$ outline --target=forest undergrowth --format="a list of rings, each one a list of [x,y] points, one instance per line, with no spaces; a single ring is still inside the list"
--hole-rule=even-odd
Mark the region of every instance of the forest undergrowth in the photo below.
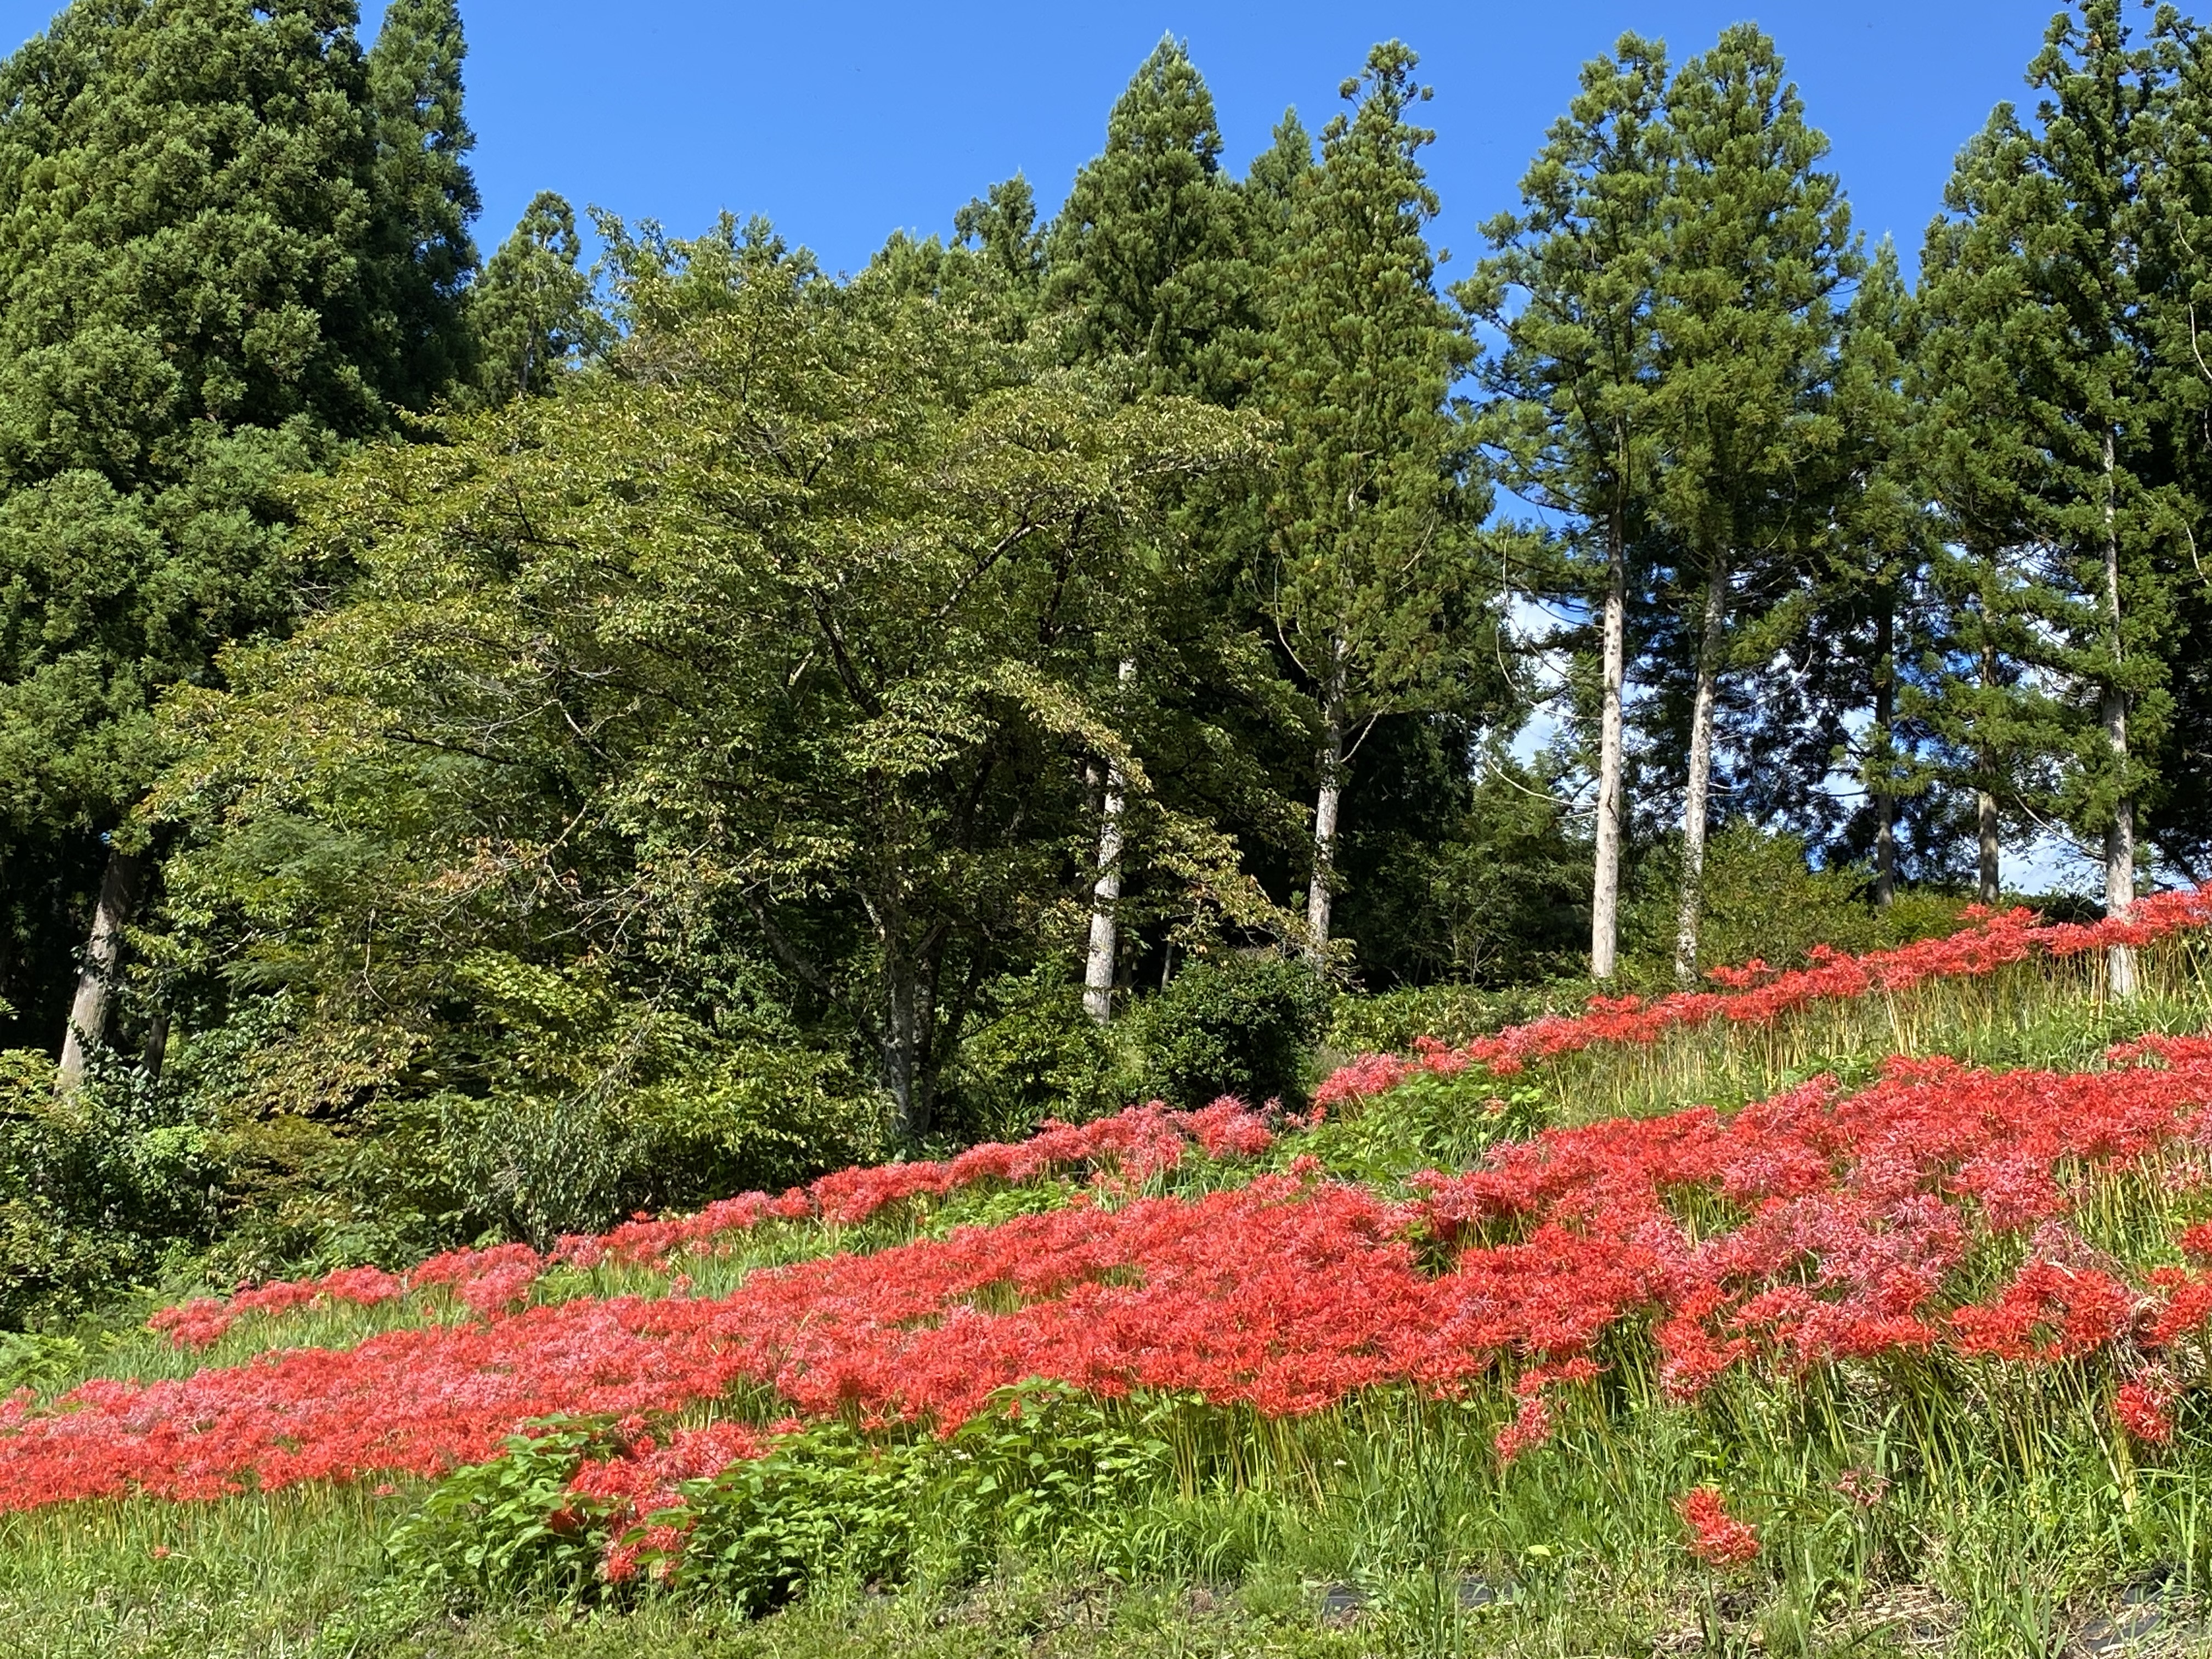
[[[184,1302],[132,1329],[15,1340],[0,1428],[0,1631],[24,1654],[1101,1654],[2160,1653],[2212,1650],[2212,1041],[2206,895],[2180,895],[2134,922],[2143,994],[2106,995],[2103,928],[1979,917],[1955,938],[1778,973],[1753,963],[1696,996],[1612,1003],[1401,1057],[1352,1056],[1319,1083],[1310,1115],[1226,1100],[1200,1112],[1145,1107],[939,1161],[882,1165],[535,1249],[515,1243]]]

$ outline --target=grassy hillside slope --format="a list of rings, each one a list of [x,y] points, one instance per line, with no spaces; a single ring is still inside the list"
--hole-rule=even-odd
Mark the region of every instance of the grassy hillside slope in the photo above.
[[[145,1328],[13,1347],[15,1394],[0,1410],[0,1650],[36,1655],[1974,1654],[2212,1651],[2212,1042],[2211,901],[2191,895],[2142,933],[2147,995],[2123,1004],[2103,994],[2100,933],[2001,919],[1899,953],[1727,975],[1711,996],[1614,1006],[1407,1057],[1357,1059],[1322,1086],[1317,1122],[1245,1109],[1140,1110],[937,1165],[891,1165],[536,1252],[512,1246],[168,1310]]]

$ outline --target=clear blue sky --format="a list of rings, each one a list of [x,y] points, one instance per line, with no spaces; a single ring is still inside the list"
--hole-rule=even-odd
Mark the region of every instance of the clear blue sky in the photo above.
[[[956,208],[996,179],[1024,171],[1049,214],[1078,166],[1099,148],[1109,105],[1164,31],[1185,37],[1214,92],[1231,162],[1240,168],[1290,103],[1316,129],[1372,41],[1397,35],[1416,47],[1434,87],[1432,173],[1444,204],[1436,238],[1465,262],[1480,251],[1475,226],[1515,200],[1514,185],[1546,127],[1571,96],[1577,66],[1628,27],[1665,38],[1678,61],[1747,14],[1777,36],[1868,231],[1893,231],[1910,264],[1955,151],[1999,100],[2021,96],[2021,72],[2054,6],[2045,0],[1467,0],[1419,5],[1033,0],[1021,6],[805,0],[461,0],[471,46],[468,89],[486,211],[477,233],[488,253],[539,187],[690,234],[722,209],[767,215],[832,270],[857,268],[892,229],[945,230]],[[0,45],[43,27],[54,0],[0,0]],[[363,0],[372,27],[383,0]]]
[[[690,234],[721,209],[767,215],[833,270],[858,268],[892,229],[945,230],[957,207],[995,179],[1025,172],[1047,213],[1058,207],[1075,169],[1100,147],[1108,107],[1164,31],[1185,38],[1213,91],[1231,163],[1240,170],[1291,103],[1317,129],[1373,41],[1398,36],[1418,49],[1433,86],[1431,171],[1444,205],[1436,237],[1464,263],[1479,252],[1478,223],[1515,202],[1515,186],[1544,131],[1573,93],[1577,67],[1630,27],[1664,38],[1678,61],[1748,14],[1776,35],[1869,234],[1893,230],[1910,264],[1956,151],[1999,100],[2024,96],[2021,76],[2054,6],[2034,0],[1795,0],[1760,6],[1692,0],[1468,0],[1425,5],[1280,3],[1267,7],[1170,0],[998,5],[720,0],[463,0],[487,252],[541,186]]]

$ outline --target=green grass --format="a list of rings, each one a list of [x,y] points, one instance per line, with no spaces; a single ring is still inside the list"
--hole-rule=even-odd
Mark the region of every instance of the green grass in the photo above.
[[[1298,1424],[1192,1407],[1173,1414],[1173,1477],[1069,1522],[1048,1546],[982,1548],[946,1514],[921,1516],[912,1558],[889,1582],[854,1583],[830,1563],[803,1599],[761,1620],[665,1593],[582,1608],[510,1597],[443,1601],[386,1547],[425,1492],[306,1489],[205,1504],[92,1504],[0,1518],[0,1655],[489,1659],[536,1654],[628,1659],[730,1655],[909,1659],[977,1655],[1583,1656],[1655,1653],[2004,1656],[2100,1652],[2212,1653],[2212,1414],[2191,1395],[2173,1449],[2142,1456],[2109,1429],[2110,1369],[2089,1364],[2028,1373],[1939,1355],[1830,1369],[1787,1389],[1733,1376],[1691,1408],[1666,1403],[1639,1341],[1622,1339],[1599,1382],[1568,1394],[1557,1439],[1500,1471],[1490,1445],[1506,1407],[1492,1392],[1462,1404],[1383,1393]],[[2027,967],[1899,999],[1818,1007],[1762,1032],[1722,1026],[1634,1053],[1589,1053],[1498,1085],[1425,1079],[1284,1147],[1390,1188],[1421,1166],[1465,1167],[1499,1133],[1708,1101],[1728,1107],[1825,1070],[1863,1082],[1887,1053],[1946,1054],[1978,1064],[2079,1068],[2135,1035],[2212,1027],[2207,953],[2193,942],[2149,954],[2150,994],[2124,1006],[2103,998],[2094,964]],[[690,1267],[696,1291],[711,1294],[757,1267],[834,1248],[875,1248],[1063,1199],[1062,1193],[979,1193],[854,1229],[776,1226]],[[50,1390],[84,1375],[175,1375],[273,1344],[355,1341],[422,1311],[332,1310],[248,1325],[204,1357],[129,1332],[37,1380]],[[2134,1261],[2156,1259],[2200,1201],[2179,1193],[2180,1167],[2100,1180],[2084,1194],[2078,1219],[2088,1241]],[[1716,1572],[1688,1560],[1674,1503],[1706,1480],[1762,1529],[1763,1554],[1751,1567]],[[556,1276],[543,1295],[658,1294],[663,1276],[612,1267]],[[1197,1164],[1167,1183],[1188,1191],[1248,1178],[1254,1167]],[[1838,1490],[1845,1471],[1893,1484],[1871,1507]]]

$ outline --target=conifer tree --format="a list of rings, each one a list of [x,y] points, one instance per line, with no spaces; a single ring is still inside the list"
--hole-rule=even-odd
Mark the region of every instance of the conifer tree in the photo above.
[[[1113,356],[1129,359],[1141,391],[1193,393],[1221,404],[1233,400],[1236,357],[1225,336],[1254,325],[1255,276],[1243,246],[1245,206],[1219,165],[1222,143],[1210,92],[1184,46],[1170,38],[1160,41],[1109,113],[1104,150],[1080,171],[1048,240],[1046,300],[1066,316],[1066,348],[1079,361]]]
[[[1329,945],[1340,809],[1360,741],[1384,714],[1421,708],[1445,671],[1452,604],[1472,582],[1468,526],[1485,515],[1463,476],[1462,439],[1446,407],[1452,380],[1473,356],[1468,335],[1433,287],[1434,259],[1423,232],[1437,205],[1418,156],[1433,136],[1405,118],[1430,93],[1413,80],[1416,54],[1395,40],[1371,51],[1364,74],[1340,88],[1355,108],[1323,128],[1320,167],[1295,198],[1283,258],[1275,271],[1265,403],[1282,434],[1268,605],[1280,641],[1313,690],[1320,729],[1307,917],[1309,949],[1321,954]]]
[[[1210,93],[1185,46],[1168,37],[1148,56],[1109,114],[1103,152],[1081,170],[1047,242],[1044,301],[1058,316],[1061,350],[1076,362],[1109,364],[1138,396],[1187,395],[1224,404],[1237,403],[1250,375],[1259,275],[1248,254],[1249,206],[1218,164],[1222,144]],[[1100,1023],[1109,1019],[1117,970],[1129,779],[1118,761],[1092,769],[1101,826],[1085,952],[1085,1009]],[[1127,594],[1112,651],[1118,701],[1126,708],[1141,695],[1139,635],[1151,631],[1139,595]],[[1204,581],[1191,548],[1163,550],[1158,600]]]
[[[2045,94],[2039,107],[2041,215],[2033,252],[2042,327],[2027,343],[2036,396],[2028,407],[2046,460],[2039,499],[2048,538],[2063,551],[2075,594],[2069,667],[2094,699],[2098,736],[2077,746],[2060,805],[2080,831],[2104,838],[2106,910],[2124,916],[2136,899],[2138,799],[2153,780],[2138,751],[2154,752],[2168,700],[2162,659],[2171,604],[2154,555],[2164,514],[2153,443],[2161,423],[2145,328],[2142,124],[2154,71],[2151,53],[2131,46],[2118,0],[2087,0],[2079,17],[2057,17],[2028,77]],[[2114,949],[2109,971],[2115,994],[2132,996],[2136,984],[2132,951]]]
[[[955,215],[955,236],[962,244],[970,244],[992,276],[1024,313],[1034,308],[1047,267],[1044,238],[1037,228],[1034,191],[1024,175],[1019,173],[990,186],[984,197],[972,199]]]
[[[2006,336],[2030,305],[2021,252],[2032,141],[2007,106],[1960,153],[1946,191],[1947,215],[1929,230],[1916,304],[1920,323],[1910,374],[1912,467],[1938,520],[1927,574],[1937,624],[1925,647],[1921,683],[1905,687],[1904,709],[1927,726],[1936,747],[1922,770],[1936,782],[1971,792],[1974,805],[1978,898],[1985,904],[1997,902],[2005,818],[2025,818],[2046,801],[2050,761],[2065,745],[2059,709],[2046,689],[2057,669],[2049,643],[2063,601],[2039,557],[2029,499],[2037,458],[2016,415],[2028,392]]]
[[[1696,977],[1716,714],[1736,633],[1759,610],[1757,593],[1809,531],[1800,482],[1807,468],[1824,466],[1838,437],[1829,405],[1839,322],[1832,298],[1860,264],[1849,240],[1849,214],[1835,176],[1817,170],[1827,143],[1808,123],[1771,40],[1751,25],[1735,25],[1676,76],[1665,100],[1674,149],[1655,327],[1658,343],[1655,406],[1665,460],[1657,480],[1656,510],[1687,556],[1676,590],[1695,610],[1693,692],[1688,720],[1675,973],[1685,984]]]
[[[1876,908],[1893,901],[1908,844],[1923,862],[1944,857],[1949,825],[1915,770],[1923,731],[1899,711],[1899,690],[1914,673],[1926,621],[1922,572],[1927,555],[1926,516],[1908,457],[1911,406],[1904,379],[1911,342],[1911,299],[1893,248],[1885,238],[1859,282],[1842,319],[1832,400],[1838,448],[1802,475],[1800,487],[1813,533],[1775,566],[1783,592],[1758,629],[1777,653],[1729,713],[1728,735],[1741,762],[1733,783],[1735,810],[1764,826],[1796,832],[1830,865],[1872,857]],[[1857,804],[1832,786],[1838,777],[1856,775]]]
[[[1837,401],[1843,447],[1834,473],[1839,488],[1818,614],[1804,635],[1819,636],[1827,674],[1817,676],[1832,706],[1870,710],[1871,720],[1856,754],[1871,823],[1877,905],[1886,909],[1894,899],[1899,875],[1899,801],[1918,793],[1911,759],[1915,745],[1901,731],[1899,689],[1916,653],[1918,580],[1927,553],[1923,510],[1916,493],[1908,444],[1911,417],[1905,380],[1913,342],[1910,301],[1893,245],[1885,237],[1852,299],[1841,344]]]
[[[370,76],[346,2],[255,9],[234,0],[73,3],[0,70],[0,741],[11,782],[0,831],[16,935],[33,939],[26,1014],[52,1018],[64,1031],[64,1080],[106,1032],[142,861],[125,819],[155,769],[151,704],[164,688],[214,677],[216,651],[228,640],[283,627],[295,609],[299,574],[283,534],[284,474],[308,469],[336,439],[374,434],[419,384],[397,368],[394,297],[420,293],[424,265],[389,276],[392,224],[414,224],[417,254],[437,240],[416,209],[393,206]],[[94,912],[65,1025],[59,939],[84,921],[47,908],[58,897]],[[404,79],[398,47],[384,62],[390,82]]]
[[[2020,576],[1985,602],[2026,612],[2034,624],[2016,644],[2021,658],[2044,671],[2028,697],[2037,719],[2008,735],[2016,749],[2053,769],[2045,805],[2081,835],[2102,839],[2107,911],[2125,915],[2135,900],[2138,803],[2154,777],[2141,757],[2156,750],[2168,702],[2165,660],[2172,597],[2160,550],[2185,521],[2160,472],[2159,437],[2166,424],[2157,380],[2151,198],[2146,189],[2158,64],[2154,52],[2132,45],[2117,0],[2089,0],[2054,19],[2028,79],[2043,94],[2032,130],[2002,107],[1954,178],[1954,224],[1938,229],[1960,251],[1945,310],[1974,330],[1972,362],[1951,353],[1958,371],[1984,382],[1977,412],[1984,449],[1959,459],[1956,470],[1995,482]],[[2108,966],[2115,994],[2134,993],[2133,955],[2116,948]],[[2063,707],[2047,701],[2051,685],[2069,694]]]
[[[2145,258],[2154,269],[2143,289],[2159,420],[2153,465],[2167,487],[2171,527],[2160,550],[2170,574],[2175,617],[2166,653],[2172,708],[2154,764],[2161,787],[2144,814],[2143,830],[2168,862],[2192,880],[2212,878],[2212,545],[2202,530],[2212,496],[2212,33],[2168,8],[2158,16],[2152,37],[2158,70],[2143,125]]]
[[[579,357],[605,345],[611,327],[594,305],[591,277],[579,267],[581,247],[572,209],[565,198],[544,191],[534,197],[512,234],[495,253],[468,295],[468,320],[474,336],[474,401],[487,404],[550,392]]]
[[[386,396],[409,408],[422,409],[465,379],[471,365],[464,289],[478,261],[469,228],[481,209],[478,193],[465,158],[476,142],[463,113],[462,64],[466,50],[455,0],[390,0],[368,58],[368,90],[374,117],[376,154],[374,188],[376,228],[373,265],[391,338],[392,360],[379,376]]]
[[[1652,477],[1653,311],[1660,251],[1658,208],[1667,191],[1668,140],[1661,114],[1667,71],[1662,47],[1624,34],[1612,55],[1583,66],[1579,94],[1522,181],[1522,213],[1501,216],[1485,228],[1496,252],[1455,294],[1468,310],[1504,336],[1504,349],[1482,365],[1490,402],[1482,426],[1502,481],[1513,494],[1570,521],[1563,574],[1569,599],[1595,610],[1600,636],[1600,727],[1590,961],[1593,977],[1609,981],[1616,970],[1622,849],[1627,827],[1623,708],[1631,558]]]
[[[1290,108],[1273,129],[1270,146],[1255,157],[1241,185],[1246,218],[1245,246],[1258,273],[1270,270],[1283,255],[1297,196],[1314,171],[1312,139],[1295,109]]]

